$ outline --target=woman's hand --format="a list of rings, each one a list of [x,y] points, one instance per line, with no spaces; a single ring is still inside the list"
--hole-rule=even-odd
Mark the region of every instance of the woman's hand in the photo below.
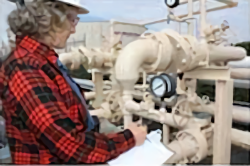
[[[146,139],[147,131],[147,127],[145,126],[140,126],[136,123],[133,123],[129,124],[129,125],[127,129],[128,129],[132,132],[136,142],[136,146],[139,146],[143,144]]]

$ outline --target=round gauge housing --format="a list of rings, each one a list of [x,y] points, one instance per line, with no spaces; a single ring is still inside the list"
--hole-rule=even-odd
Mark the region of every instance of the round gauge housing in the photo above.
[[[162,98],[169,98],[175,94],[176,92],[176,83],[175,79],[167,74],[161,74],[161,75],[153,77],[150,82],[150,89],[152,93],[155,97]]]
[[[167,90],[167,85],[165,79],[160,76],[156,76],[152,78],[150,82],[150,89],[154,96],[161,98],[164,97],[165,93]]]
[[[176,94],[176,79],[173,77],[167,74],[163,73],[160,75],[166,82],[167,86],[167,90],[165,94],[165,97],[168,98]]]
[[[179,0],[165,0],[166,5],[170,8],[174,8],[178,6],[179,4]]]

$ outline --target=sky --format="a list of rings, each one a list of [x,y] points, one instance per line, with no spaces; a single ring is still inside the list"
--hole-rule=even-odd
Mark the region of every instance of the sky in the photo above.
[[[123,20],[121,19],[132,20],[138,20],[153,19],[161,17],[166,13],[166,8],[164,4],[164,1],[160,0],[87,0],[81,2],[85,2],[86,6],[88,6],[90,13],[86,15],[80,16],[82,17],[82,21],[89,21],[89,17],[93,19],[96,17],[96,20],[100,19],[101,21],[106,20],[114,19],[118,19]]]
[[[86,15],[80,15],[80,22],[88,22],[107,21],[111,19],[122,20],[128,20],[133,22],[146,21],[153,21],[161,19],[166,18],[168,14],[167,8],[163,0],[80,0],[83,4],[87,6],[90,11],[90,13]],[[208,13],[207,20],[213,25],[219,25],[224,21],[222,20],[227,20],[232,28],[231,29],[236,33],[237,37],[231,37],[232,42],[250,41],[250,0],[238,0],[239,4],[237,8],[226,9]],[[7,36],[4,30],[8,28],[6,20],[7,16],[11,11],[15,9],[15,5],[10,3],[5,0],[0,0],[0,20],[1,24],[0,29],[0,46],[1,44],[1,40],[7,41]],[[150,30],[159,31],[166,28],[176,28],[176,23],[167,24],[166,22],[157,24],[145,26]],[[174,10],[175,13],[182,13],[186,11],[187,6],[183,5]],[[187,26],[182,24],[182,29],[185,33]],[[210,4],[213,0],[208,0]]]

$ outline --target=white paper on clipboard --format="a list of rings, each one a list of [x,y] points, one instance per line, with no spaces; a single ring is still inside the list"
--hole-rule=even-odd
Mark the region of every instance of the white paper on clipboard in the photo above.
[[[147,138],[144,144],[140,146],[136,147],[135,147],[121,155],[117,158],[110,161],[107,163],[111,166],[140,166],[138,165],[145,166],[160,166],[172,156],[175,153],[165,147],[161,142],[161,130],[156,130],[147,135]]]

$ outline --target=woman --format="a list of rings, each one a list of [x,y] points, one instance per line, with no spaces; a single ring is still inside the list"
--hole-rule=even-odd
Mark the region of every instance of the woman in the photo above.
[[[62,65],[58,60],[58,56],[53,49],[64,48],[67,40],[71,34],[75,33],[75,27],[79,19],[76,14],[88,13],[87,9],[77,3],[76,0],[32,0],[23,0],[18,6],[18,10],[12,12],[9,16],[8,20],[11,30],[16,34],[16,48],[4,62],[0,63],[1,72],[0,77],[0,95],[3,102],[3,114],[6,121],[6,131],[11,153],[13,164],[54,164],[103,163],[116,157],[135,146],[143,144],[146,137],[146,130],[142,127],[138,127],[134,124],[122,132],[107,136],[91,131],[94,126],[85,105],[85,102],[78,88],[64,70]]]

